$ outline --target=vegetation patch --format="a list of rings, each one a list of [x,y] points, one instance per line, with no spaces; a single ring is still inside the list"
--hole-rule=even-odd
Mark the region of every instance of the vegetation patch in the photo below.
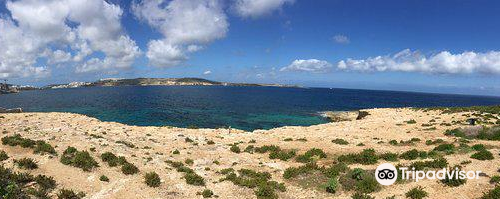
[[[190,168],[185,166],[184,165],[182,162],[176,162],[168,160],[165,162],[176,169],[179,173],[180,172],[184,173],[184,178],[187,184],[189,184],[197,186],[204,186],[205,184],[205,180],[200,176],[194,172],[195,171]]]
[[[34,153],[37,154],[50,154],[55,155],[57,154],[54,148],[49,144],[42,140],[35,140],[24,138],[19,134],[14,134],[16,135],[3,137],[1,140],[3,145],[14,146],[20,146],[24,148],[29,148],[33,149]]]
[[[410,164],[409,168],[414,168],[417,170],[433,169],[439,169],[444,168],[448,166],[448,163],[446,159],[444,158],[437,158],[437,159],[426,161],[417,161]]]
[[[200,194],[204,197],[202,198],[210,198],[214,195],[213,191],[212,191],[209,189],[204,189],[202,193]]]
[[[144,175],[145,181],[146,184],[151,187],[159,187],[161,183],[161,180],[159,176],[156,172],[149,172]]]
[[[279,183],[275,181],[271,181],[271,174],[267,172],[259,172],[248,169],[240,169],[237,173],[233,171],[227,174],[221,181],[230,181],[236,185],[250,188],[255,189],[255,195],[259,198],[278,198],[276,191],[277,190],[282,192],[286,191],[286,187],[283,183]]]
[[[450,178],[450,176],[446,175],[445,174],[445,179],[442,179],[441,182],[446,185],[452,187],[457,187],[466,183],[467,182],[467,178],[462,179],[453,177],[454,178]],[[459,169],[460,170],[455,170],[455,172],[459,172],[461,171],[461,167],[459,166],[454,167]],[[449,171],[451,171],[455,168],[449,168]]]
[[[426,141],[426,145],[431,145],[440,144],[444,143],[444,140],[442,139],[437,139],[435,140],[428,140]]]
[[[101,175],[99,179],[100,181],[109,182],[109,178],[107,176],[103,175]]]
[[[3,161],[7,160],[9,157],[5,151],[1,150],[0,153],[0,162]]]
[[[423,159],[428,157],[428,155],[426,151],[418,151],[417,149],[413,149],[408,151],[407,151],[403,153],[399,156],[401,159],[410,160],[414,160],[418,158],[423,158]]]
[[[343,139],[338,138],[331,141],[333,142],[333,143],[341,145],[348,145],[349,143],[349,142]]]
[[[37,169],[38,167],[37,163],[32,159],[30,158],[21,158],[23,159],[14,160],[14,163],[18,165],[18,167],[22,169],[26,169],[30,170]]]
[[[66,165],[70,165],[75,167],[80,168],[85,171],[90,171],[94,168],[99,166],[98,164],[90,154],[86,151],[78,151],[76,148],[72,147],[68,147],[63,153],[61,157],[60,162]]]
[[[428,194],[421,186],[417,186],[409,191],[405,194],[406,197],[412,199],[422,199],[428,196]]]
[[[375,178],[374,171],[366,171],[362,169],[358,168],[354,168],[356,169],[351,170],[343,175],[340,176],[339,181],[342,185],[344,189],[348,191],[353,190],[354,190],[359,193],[370,193],[378,191],[381,189],[381,185],[379,184]]]
[[[320,149],[314,148],[309,150],[302,155],[297,156],[295,159],[297,162],[306,163],[313,161],[313,160],[325,158],[327,157],[326,153],[322,150]]]
[[[485,149],[483,150],[481,150],[476,153],[472,155],[471,154],[471,158],[479,160],[493,160],[494,158],[492,153]]]
[[[81,192],[75,193],[75,191],[67,189],[61,189],[57,195],[58,199],[80,199],[85,197],[85,193]]]
[[[405,121],[405,123],[410,124],[416,124],[417,123],[414,119],[410,119],[412,120]]]
[[[450,154],[454,153],[454,152],[456,148],[454,144],[441,144],[437,146],[432,150],[437,151],[445,152],[446,154]]]
[[[366,165],[375,164],[378,162],[378,157],[375,153],[375,150],[370,148],[371,149],[365,149],[361,152],[359,153],[355,153],[343,155],[339,156],[338,159],[339,162],[343,162],[349,164],[353,164],[357,163]]]
[[[10,169],[6,168],[2,165],[0,165],[0,198],[10,199],[27,198],[49,198],[48,195],[56,186],[55,180],[51,177],[43,175],[39,175],[35,177],[28,173],[14,172]]]

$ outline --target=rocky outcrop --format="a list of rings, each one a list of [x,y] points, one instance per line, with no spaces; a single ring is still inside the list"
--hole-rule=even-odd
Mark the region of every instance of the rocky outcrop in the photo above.
[[[333,122],[348,121],[356,120],[359,114],[359,111],[328,111],[323,114]]]
[[[0,113],[20,113],[24,112],[22,110],[22,108],[7,109],[0,107]]]

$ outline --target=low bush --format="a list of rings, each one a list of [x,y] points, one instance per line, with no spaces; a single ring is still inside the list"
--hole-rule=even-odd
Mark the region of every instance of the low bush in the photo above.
[[[418,151],[417,149],[414,149],[407,151],[401,154],[399,157],[406,160],[414,160],[420,157],[422,158],[426,158],[427,157],[427,153],[424,151]]]
[[[109,178],[107,176],[103,175],[101,175],[99,179],[101,180],[99,181],[109,182]]]
[[[296,177],[302,174],[310,173],[318,169],[318,166],[314,163],[310,163],[297,167],[290,167],[286,169],[285,170],[283,176],[286,179],[288,179]]]
[[[159,176],[156,172],[148,172],[150,173],[146,173],[144,177],[145,178],[145,182],[148,186],[153,187],[159,187],[161,183],[161,180]]]
[[[241,151],[241,150],[237,145],[233,145],[230,147],[230,151],[236,153],[240,153]]]
[[[1,150],[0,153],[0,162],[8,159],[9,157],[5,151]]]
[[[338,138],[331,141],[333,142],[333,143],[341,145],[348,145],[349,143],[349,142],[343,139]]]
[[[269,158],[272,159],[279,159],[283,161],[286,161],[292,158],[296,155],[296,152],[294,150],[288,151],[280,150],[282,151],[273,151],[269,154]]]
[[[34,178],[36,179],[34,179],[38,186],[43,189],[48,190],[54,189],[56,186],[56,181],[51,177],[43,175],[39,175]]]
[[[188,165],[193,165],[194,164],[194,160],[188,158],[188,159],[185,160],[185,163]]]
[[[207,143],[209,145],[214,145],[216,143],[212,140],[208,140]]]
[[[356,193],[352,195],[352,199],[375,199],[375,198],[367,194],[363,193],[356,192]]]
[[[17,164],[19,168],[31,170],[39,168],[38,167],[37,163],[32,159],[30,158],[21,158],[23,159],[14,160],[14,164],[15,163]]]
[[[398,145],[398,141],[396,140],[391,140],[388,142],[390,145],[394,145],[394,146]]]
[[[485,146],[482,144],[476,144],[471,147],[471,148],[477,151],[486,150]]]
[[[413,119],[409,120],[404,122],[408,123],[406,124],[416,124],[417,122]]]
[[[339,180],[342,185],[344,189],[348,191],[353,190],[360,193],[371,193],[377,191],[381,189],[381,185],[379,184],[375,178],[374,173],[375,172],[370,172],[357,168],[352,170],[341,176],[340,176]]]
[[[495,188],[487,192],[483,193],[483,196],[479,199],[496,199],[500,198],[500,186],[496,186]]]
[[[175,149],[172,153],[176,155],[181,153],[180,152],[178,149],[177,149]]]
[[[380,153],[379,158],[384,159],[384,160],[393,162],[398,160],[398,157],[399,155],[395,153],[387,152],[388,153],[381,154]]]
[[[439,158],[429,161],[417,161],[410,164],[409,168],[414,168],[417,170],[423,170],[427,168],[438,169],[444,168],[448,166],[448,163],[446,159],[444,158]]]
[[[450,154],[454,152],[455,150],[456,149],[454,144],[441,144],[437,146],[432,150],[439,151],[447,153],[445,154]]]
[[[253,150],[258,153],[263,153],[275,151],[279,151],[282,149],[278,146],[274,145],[263,145],[265,146],[257,147]]]
[[[277,198],[277,193],[276,195],[275,190],[283,191],[287,190],[283,183],[279,183],[275,181],[270,181],[271,177],[271,174],[267,172],[259,172],[248,169],[241,169],[237,171],[239,175],[233,172],[228,173],[225,178],[221,179],[221,181],[229,181],[233,182],[233,184],[250,188],[258,188],[255,191],[255,195],[259,198]]]
[[[16,135],[3,137],[1,140],[3,145],[16,146],[20,146],[24,148],[30,148],[34,150],[34,153],[39,154],[49,154],[56,155],[56,152],[54,148],[49,144],[44,141],[40,140],[35,140],[24,138],[21,135],[17,134]]]
[[[467,178],[462,179],[453,177],[451,179],[449,175],[445,175],[445,179],[442,179],[441,182],[446,185],[452,187],[457,187],[466,183],[467,182]],[[459,168],[459,170],[455,170],[455,172],[457,172],[461,171],[461,167],[456,167],[454,168],[449,168],[449,171],[451,171],[455,169],[455,168]]]
[[[199,186],[204,186],[205,184],[205,180],[200,176],[194,172],[195,171],[185,166],[184,165],[182,162],[176,162],[168,160],[169,161],[166,161],[169,165],[175,168],[176,168],[177,171],[180,172],[184,173],[184,178],[187,184],[189,184]]]
[[[326,192],[331,193],[336,193],[337,188],[338,184],[338,182],[337,178],[330,178],[327,183],[326,188]]]
[[[434,140],[428,140],[426,141],[426,145],[431,145],[444,143],[444,140],[442,139],[435,139],[437,140],[432,141]]]
[[[98,164],[87,151],[78,151],[76,148],[72,147],[68,147],[63,153],[61,157],[60,162],[66,165],[70,165],[75,167],[80,168],[85,171],[90,171],[94,168],[99,166]]]
[[[471,158],[479,160],[490,160],[494,159],[493,154],[487,150],[481,150],[476,153],[472,155],[471,154]]]
[[[412,199],[422,199],[428,196],[428,194],[421,186],[417,186],[409,191],[405,194],[406,197]]]
[[[496,176],[492,176],[490,179],[490,183],[496,184],[500,182],[500,176],[498,175],[494,175]]]
[[[371,115],[366,111],[359,111],[358,115],[356,119],[356,120],[360,120],[364,118],[369,115]]]
[[[378,157],[375,153],[375,150],[370,148],[371,149],[365,149],[361,152],[357,154],[348,154],[339,156],[338,159],[339,162],[343,162],[349,164],[357,163],[367,165],[374,164],[378,162]]]
[[[204,197],[202,198],[210,198],[214,195],[213,191],[212,191],[209,189],[204,189],[201,195]]]
[[[76,193],[72,190],[65,189],[61,189],[58,193],[57,195],[58,199],[80,199],[85,197],[85,193],[82,192]]]
[[[298,162],[305,163],[307,163],[312,161],[315,159],[320,159],[325,158],[327,157],[326,153],[322,150],[320,149],[314,148],[307,151],[307,152],[302,155],[297,156],[295,160]]]
[[[123,164],[121,168],[122,173],[126,175],[131,175],[135,174],[139,172],[139,169],[134,165],[130,163],[127,162]]]

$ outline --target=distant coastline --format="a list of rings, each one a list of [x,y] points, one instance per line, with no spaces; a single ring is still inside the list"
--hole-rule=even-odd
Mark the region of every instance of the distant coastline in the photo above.
[[[241,86],[274,87],[294,87],[296,88],[301,87],[296,85],[274,84],[243,83],[219,82],[205,79],[201,78],[136,78],[132,79],[114,78],[109,78],[105,79],[101,79],[97,81],[93,82],[73,82],[66,84],[55,84],[47,85],[38,89],[48,89],[71,88],[86,87],[109,86],[150,86],[154,85],[159,86]]]

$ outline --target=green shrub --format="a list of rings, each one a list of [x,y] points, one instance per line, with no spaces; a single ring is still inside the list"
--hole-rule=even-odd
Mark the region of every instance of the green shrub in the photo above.
[[[440,144],[445,142],[443,141],[445,140],[439,139],[437,139],[433,141],[432,140],[428,140],[426,141],[426,145]]]
[[[75,193],[73,190],[61,189],[57,195],[58,199],[80,199],[86,196],[85,195],[83,192]]]
[[[126,175],[130,175],[135,174],[139,172],[139,170],[136,166],[132,164],[127,162],[128,163],[124,163],[121,168],[122,173]]]
[[[258,188],[255,191],[257,198],[277,198],[277,193],[276,195],[275,190],[283,191],[287,190],[283,183],[279,183],[274,181],[270,181],[271,177],[271,174],[267,172],[257,172],[252,170],[246,169],[241,169],[238,171],[239,175],[233,172],[228,173],[225,178],[221,179],[221,181],[227,180],[233,182],[233,184],[250,188]]]
[[[19,168],[32,170],[33,169],[37,169],[38,167],[37,163],[32,159],[30,158],[21,158],[23,159],[14,160],[14,164],[15,163],[17,164]]]
[[[208,145],[212,145],[216,143],[212,140],[211,140],[207,141],[207,143]]]
[[[156,172],[148,172],[150,173],[146,173],[144,177],[145,178],[145,182],[148,186],[153,187],[159,187],[161,183],[161,180],[159,176]]]
[[[189,184],[197,186],[203,186],[205,185],[205,181],[202,177],[197,174],[193,172],[187,172],[184,177],[187,184]]]
[[[417,170],[423,170],[426,168],[430,168],[437,169],[444,168],[449,165],[448,164],[447,160],[444,158],[438,158],[431,161],[417,161],[410,164],[409,168],[414,168]]]
[[[495,188],[487,192],[483,193],[483,197],[482,195],[481,199],[496,199],[500,198],[500,186],[496,186]]]
[[[476,153],[472,155],[471,154],[471,158],[479,160],[490,160],[494,159],[493,154],[490,152],[486,150],[481,150]]]
[[[275,191],[272,187],[263,185],[259,185],[257,190],[255,191],[255,195],[256,195],[258,199],[277,199],[278,197]]]
[[[21,135],[17,134],[16,135],[3,137],[1,140],[3,145],[16,146],[20,146],[24,148],[30,148],[34,150],[34,153],[39,154],[43,154],[47,153],[49,154],[56,155],[56,153],[53,147],[49,144],[44,141],[38,140],[38,141],[25,138],[21,137]]]
[[[125,145],[126,146],[130,148],[136,148],[136,146],[135,145],[131,143],[126,141],[123,141],[119,140],[121,141],[116,141],[116,143]]]
[[[482,144],[476,144],[471,147],[471,148],[477,151],[486,150],[485,146]]]
[[[50,190],[55,188],[56,186],[56,181],[51,177],[43,175],[39,175],[34,178],[35,182],[42,188],[46,190]]]
[[[327,157],[326,153],[322,150],[320,149],[314,148],[307,151],[307,152],[302,155],[296,157],[296,161],[298,162],[305,163],[311,162],[314,158],[322,159]]]
[[[171,153],[178,155],[176,154],[180,154],[180,151],[177,149],[176,149]]]
[[[422,199],[428,196],[428,194],[421,186],[417,186],[409,191],[405,194],[406,197],[412,199]]]
[[[241,151],[241,150],[237,145],[233,145],[230,147],[230,151],[236,153],[240,153]]]
[[[442,179],[441,182],[446,185],[452,187],[457,187],[466,183],[467,182],[467,178],[462,179],[453,177],[451,179],[449,175],[445,175],[445,179]],[[459,170],[455,172],[458,172],[462,169],[459,167],[458,166]],[[451,171],[455,168],[449,168],[450,172]]]
[[[255,146],[253,145],[248,145],[244,150],[244,152],[251,153],[253,153],[255,149]]]
[[[302,174],[310,173],[318,169],[318,166],[314,163],[310,163],[297,167],[290,167],[286,169],[285,170],[283,176],[286,179],[288,179],[296,177]]]
[[[327,185],[326,186],[326,192],[331,193],[336,193],[336,191],[338,184],[338,180],[335,178],[330,178],[328,181]]]
[[[364,118],[369,115],[371,115],[366,111],[359,111],[358,115],[356,119],[356,120],[360,120]]]
[[[214,195],[213,191],[212,191],[208,189],[204,189],[202,193],[203,198],[210,198]]]
[[[114,154],[110,152],[106,152],[102,154],[101,153],[101,158],[103,162],[105,162],[111,167],[113,167],[127,163],[127,162],[126,158],[122,156],[118,157]]]
[[[401,158],[407,160],[414,160],[420,157],[420,153],[417,149],[414,149],[407,151],[401,154],[400,157]]]
[[[188,165],[193,165],[194,164],[194,160],[188,158],[188,159],[185,160],[185,163]]]
[[[442,151],[448,153],[446,154],[450,154],[454,152],[455,150],[455,145],[451,144],[441,144],[437,146],[432,150],[438,151]]]
[[[490,179],[490,183],[492,183],[496,184],[500,182],[500,176],[498,175],[494,175],[496,176],[492,176]]]
[[[349,142],[343,139],[338,138],[331,141],[333,142],[333,143],[341,145],[348,145],[349,143]]]
[[[8,159],[9,157],[5,151],[1,150],[0,153],[0,162]]]
[[[416,124],[417,122],[413,119],[409,120],[404,122],[408,123],[406,124]]]
[[[375,198],[367,194],[363,193],[356,192],[356,193],[352,195],[352,199],[375,199]]]
[[[294,140],[291,138],[285,138],[283,141],[287,142],[292,141]]]
[[[188,137],[186,137],[185,140],[185,142],[195,142],[193,140]]]
[[[296,152],[294,150],[290,151],[285,151],[281,150],[283,151],[273,151],[269,154],[269,158],[272,159],[279,159],[283,161],[286,161],[292,158],[296,155]]]
[[[388,152],[380,155],[379,154],[379,158],[384,159],[384,160],[393,162],[398,160],[398,157],[399,155],[395,153]]]
[[[78,151],[76,148],[72,147],[68,147],[63,153],[60,160],[62,164],[69,165],[79,168],[80,168],[85,171],[91,171],[93,168],[98,167],[98,164],[87,151]]]
[[[375,150],[370,148],[371,149],[365,149],[361,152],[357,154],[352,154],[342,155],[338,157],[338,161],[341,162],[347,163],[348,164],[357,163],[367,165],[374,164],[378,162],[378,157],[375,153]]]
[[[377,191],[381,189],[381,186],[377,181],[373,172],[368,172],[358,168],[350,171],[347,173],[341,176],[339,180],[345,190],[349,191],[354,189],[356,192],[363,193],[371,193]]]
[[[349,167],[344,163],[336,163],[329,167],[324,167],[320,168],[321,171],[326,177],[331,178],[335,178],[341,173],[343,173],[349,170]],[[316,169],[318,169],[317,166]]]
[[[253,150],[258,153],[263,153],[275,151],[279,151],[282,149],[278,146],[274,145],[263,145],[265,146],[257,147]]]
[[[398,141],[396,140],[391,140],[388,142],[390,145],[394,145],[394,146],[398,145]]]
[[[107,176],[103,175],[101,175],[99,179],[101,180],[99,181],[109,182],[109,178]]]

